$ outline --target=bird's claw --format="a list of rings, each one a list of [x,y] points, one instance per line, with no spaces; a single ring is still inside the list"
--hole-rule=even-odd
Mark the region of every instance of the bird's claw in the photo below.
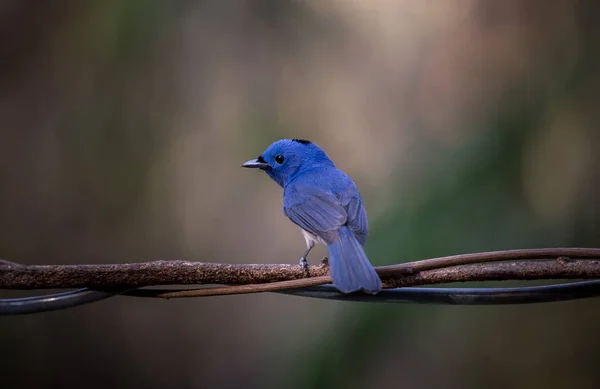
[[[308,263],[305,257],[302,257],[299,262],[300,265],[303,271],[308,271]]]

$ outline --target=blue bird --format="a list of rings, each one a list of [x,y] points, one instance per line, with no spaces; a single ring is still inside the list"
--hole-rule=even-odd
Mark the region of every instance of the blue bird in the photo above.
[[[284,139],[272,143],[258,158],[245,162],[241,167],[261,169],[283,188],[283,213],[294,223],[299,226],[306,242],[306,250],[299,262],[303,267],[307,267],[306,257],[317,242],[326,244],[329,254],[330,271],[334,286],[344,294],[360,290],[375,294],[381,290],[381,280],[370,263],[363,249],[368,233],[368,224],[366,212],[359,192],[351,178],[336,167],[323,150],[313,143],[302,139]]]

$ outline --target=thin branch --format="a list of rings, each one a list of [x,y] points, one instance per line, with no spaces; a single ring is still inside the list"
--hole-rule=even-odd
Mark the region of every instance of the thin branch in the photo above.
[[[543,248],[539,249],[520,249],[464,254],[428,259],[396,265],[382,266],[378,268],[382,275],[398,273],[403,270],[408,272],[415,271],[419,271],[458,265],[489,262],[527,260],[528,259],[555,259],[559,260],[580,259],[600,259],[600,248]]]
[[[227,264],[179,261],[157,261],[142,263],[99,265],[51,265],[47,266],[31,265],[16,266],[10,265],[0,265],[0,289],[39,289],[84,287],[95,288],[128,288],[158,285],[224,284],[238,286],[220,290],[217,294],[248,293],[303,287],[331,282],[326,264],[310,266],[310,278],[305,278],[306,274],[299,265],[272,264],[268,265]],[[502,251],[461,255],[431,259],[377,268],[386,288],[460,281],[474,281],[520,279],[524,280],[539,279],[579,278],[584,279],[600,278],[600,262],[591,259],[600,259],[600,249],[588,248],[557,248],[553,249],[535,249]],[[525,259],[556,259],[552,261],[513,262],[506,264],[494,264],[490,262]],[[244,288],[239,285],[269,284]],[[202,291],[215,295],[215,291]],[[272,284],[284,280],[284,284]],[[572,258],[587,259],[582,261]],[[473,264],[488,262],[481,265]]]
[[[411,287],[385,290],[375,295],[360,293],[345,294],[338,291],[332,285],[325,285],[296,289],[287,289],[276,292],[283,294],[322,299],[361,302],[430,304],[473,305],[497,305],[542,303],[575,300],[600,296],[600,280],[587,281],[537,286],[501,288],[437,288]],[[117,295],[136,297],[158,297],[166,291],[162,289],[136,289],[125,291],[102,292],[83,288],[74,291],[26,298],[0,299],[0,316],[38,313],[70,308],[102,300]]]
[[[459,265],[407,274],[390,273],[386,276],[382,276],[384,288],[393,288],[456,282],[484,281],[523,280],[561,279],[589,279],[600,278],[600,261],[588,260],[531,261]],[[311,278],[263,284],[240,285],[232,286],[196,289],[163,293],[157,296],[163,298],[211,296],[270,292],[314,286],[332,282],[328,275]]]
[[[458,287],[454,288],[432,287],[410,287],[384,290],[375,295],[363,293],[342,294],[330,285],[324,285],[299,289],[283,290],[276,293],[315,298],[344,301],[390,303],[442,304],[459,305],[498,305],[542,303],[582,299],[600,296],[600,280],[571,282],[559,284],[521,287],[495,288],[472,288]],[[132,294],[140,290],[134,290]]]

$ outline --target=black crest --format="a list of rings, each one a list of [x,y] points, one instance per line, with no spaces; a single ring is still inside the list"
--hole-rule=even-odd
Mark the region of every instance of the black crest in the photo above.
[[[292,139],[292,141],[300,143],[306,145],[311,144],[311,141],[303,139]]]

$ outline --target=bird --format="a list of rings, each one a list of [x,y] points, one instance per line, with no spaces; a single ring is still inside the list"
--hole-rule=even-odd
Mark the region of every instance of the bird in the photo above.
[[[258,157],[245,162],[241,166],[245,168],[260,169],[283,188],[283,212],[293,223],[299,226],[306,243],[306,250],[300,260],[300,264],[305,270],[308,266],[307,257],[316,243],[323,243],[328,248],[330,272],[333,284],[342,293],[361,291],[372,294],[378,293],[382,286],[380,278],[366,256],[364,249],[368,233],[368,222],[365,206],[356,185],[348,175],[336,167],[334,163],[318,145],[306,139],[282,139],[274,142]]]

